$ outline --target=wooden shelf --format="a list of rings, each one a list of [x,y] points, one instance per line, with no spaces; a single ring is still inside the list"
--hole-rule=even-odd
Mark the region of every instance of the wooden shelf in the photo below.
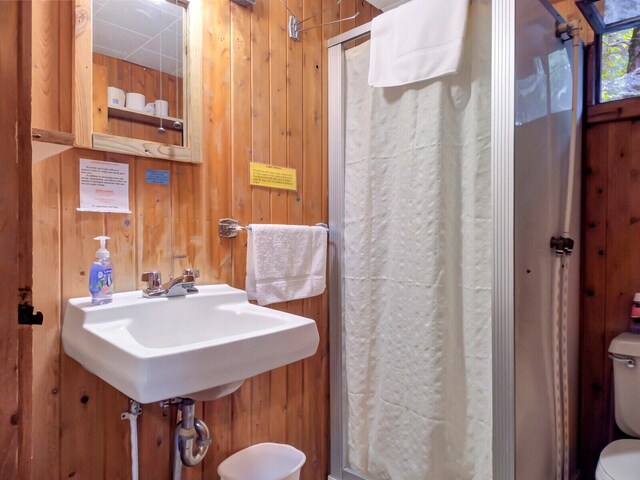
[[[109,118],[116,118],[134,121],[149,124],[155,126],[160,127],[160,122],[162,119],[162,126],[167,129],[179,131],[183,131],[184,120],[179,118],[171,117],[161,117],[145,112],[122,107],[109,105],[108,108],[108,114]],[[180,127],[176,128],[173,123],[177,121],[180,122]]]
[[[56,155],[73,147],[75,139],[73,134],[65,132],[54,131],[36,128],[32,128],[32,161],[38,161]]]
[[[106,134],[94,133],[92,136],[92,148],[95,150],[127,154],[135,156],[173,160],[192,163],[199,163],[202,161],[198,158],[194,161],[191,148],[168,144],[126,137],[117,136]]]

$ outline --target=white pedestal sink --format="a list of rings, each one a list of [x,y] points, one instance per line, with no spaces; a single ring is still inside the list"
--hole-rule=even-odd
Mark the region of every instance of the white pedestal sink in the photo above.
[[[176,397],[186,397],[198,400],[210,400],[231,393],[241,385],[244,379],[313,355],[319,343],[317,326],[313,320],[248,303],[246,292],[224,285],[198,286],[199,293],[173,298],[143,298],[141,291],[118,293],[111,304],[91,306],[90,297],[70,299],[66,306],[62,331],[62,341],[65,352],[85,368],[139,403],[150,403]]]

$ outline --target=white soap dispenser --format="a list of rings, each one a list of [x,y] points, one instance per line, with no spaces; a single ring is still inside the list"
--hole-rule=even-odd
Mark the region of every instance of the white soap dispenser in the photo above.
[[[106,248],[106,241],[111,239],[107,236],[98,236],[93,239],[100,241],[100,248],[96,251],[96,255],[94,261],[91,266],[89,278],[89,291],[91,295],[93,305],[99,305],[112,302],[114,289],[113,274],[113,270],[109,252]]]

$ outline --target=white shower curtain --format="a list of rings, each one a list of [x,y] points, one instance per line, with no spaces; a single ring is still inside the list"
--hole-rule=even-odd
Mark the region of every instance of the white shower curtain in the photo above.
[[[403,87],[374,89],[367,85],[369,44],[365,43],[346,51],[347,92],[346,117],[344,316],[345,356],[348,397],[348,466],[375,480],[454,480],[491,479],[491,216],[490,193],[490,5],[480,0],[472,3],[461,71],[455,75]]]

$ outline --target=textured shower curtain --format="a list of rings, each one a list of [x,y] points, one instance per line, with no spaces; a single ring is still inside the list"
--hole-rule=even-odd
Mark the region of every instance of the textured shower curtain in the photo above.
[[[461,71],[455,75],[402,87],[374,89],[367,85],[369,43],[346,50],[347,93],[346,112],[344,322],[348,419],[348,466],[375,480],[454,480],[491,479],[491,251],[490,156],[490,5],[480,0],[472,2]]]

